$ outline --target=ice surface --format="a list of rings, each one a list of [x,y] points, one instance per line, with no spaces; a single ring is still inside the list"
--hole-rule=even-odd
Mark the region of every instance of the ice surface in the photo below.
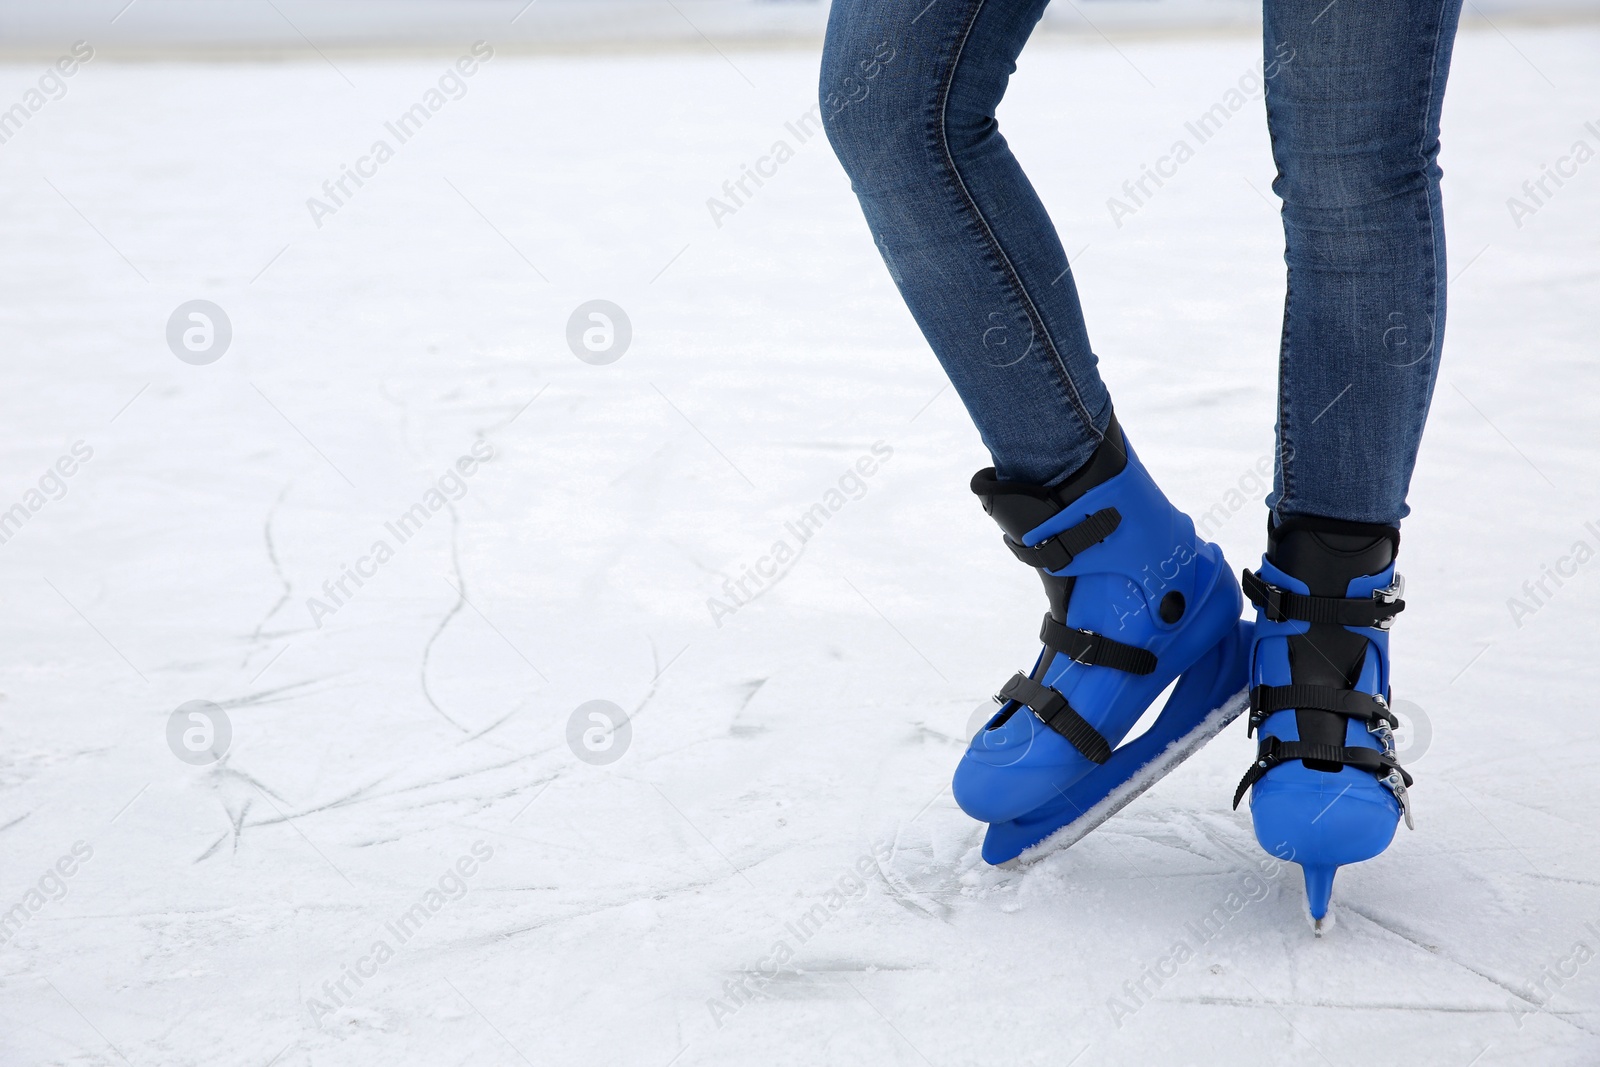
[[[318,228],[306,205],[438,82],[447,61],[85,66],[2,147],[0,511],[21,502],[28,518],[0,547],[5,613],[0,712],[0,909],[23,906],[0,950],[0,1064],[1080,1064],[1594,1064],[1600,1053],[1600,860],[1595,797],[1596,587],[1600,161],[1584,162],[1518,227],[1506,202],[1583,142],[1600,148],[1600,31],[1506,27],[1463,35],[1445,116],[1453,319],[1401,554],[1410,607],[1395,629],[1396,695],[1414,702],[1417,824],[1381,858],[1339,874],[1331,934],[1311,938],[1296,870],[1270,864],[1227,801],[1252,748],[1238,724],[1084,841],[1018,872],[987,869],[946,787],[974,706],[1032,654],[1042,598],[965,490],[981,446],[893,290],[827,144],[789,131],[813,106],[817,57],[804,51],[489,61]],[[1104,204],[1255,65],[1258,44],[1243,35],[1196,42],[1046,43],[1027,53],[1001,120],[1066,235],[1106,376],[1143,458],[1183,507],[1205,513],[1235,567],[1260,552],[1262,516],[1252,467],[1269,452],[1283,268],[1260,105],[1243,110],[1119,230]],[[620,361],[592,366],[567,348],[568,316],[591,298],[624,307],[634,338]],[[232,347],[207,367],[179,362],[164,337],[173,309],[199,298],[224,308]],[[168,748],[169,717],[194,699],[223,706],[233,734],[222,762],[190,766]],[[605,766],[576,758],[568,719],[596,699],[632,713],[626,752]],[[794,154],[718,227],[705,203],[782,139]],[[306,604],[383,539],[395,551],[346,599],[316,625]],[[852,490],[788,563],[761,562],[841,481]],[[425,496],[478,441],[494,448],[448,510],[428,511]],[[35,512],[26,494],[80,440],[93,454]],[[707,602],[748,571],[753,601],[715,621]],[[43,67],[5,66],[0,106],[22,99]],[[425,521],[403,545],[385,527],[421,501]],[[846,477],[882,441],[872,476]]]
[[[140,57],[261,52],[315,59],[321,54],[416,52],[483,37],[506,49],[544,51],[600,46],[687,45],[704,48],[706,39],[749,46],[821,38],[829,12],[824,0],[515,0],[208,0],[51,0],[0,0],[0,56],[33,55],[86,36],[104,53]],[[1260,0],[1084,0],[1049,5],[1040,20],[1043,30],[1100,39],[1100,33],[1141,33],[1259,26]],[[1576,16],[1593,18],[1600,10],[1600,0],[1473,0],[1464,17],[1480,25]]]

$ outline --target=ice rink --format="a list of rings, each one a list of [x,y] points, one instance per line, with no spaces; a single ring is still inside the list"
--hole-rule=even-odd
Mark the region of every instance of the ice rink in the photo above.
[[[1452,315],[1400,559],[1410,608],[1395,627],[1396,696],[1408,700],[1417,830],[1337,881],[1332,934],[1311,938],[1298,869],[1270,863],[1229,797],[1254,748],[1239,723],[1091,837],[1018,872],[986,868],[947,784],[981,701],[1034,655],[1042,597],[965,487],[987,456],[890,282],[815,116],[817,53],[800,48],[531,57],[461,48],[434,58],[193,64],[78,58],[56,94],[50,58],[4,64],[0,108],[24,105],[0,146],[0,590],[0,1064],[250,1065],[417,1064],[846,1065],[1586,1065],[1600,1062],[1600,834],[1596,821],[1600,471],[1600,27],[1478,23],[1462,31],[1443,120]],[[1114,219],[1108,203],[1259,67],[1259,41],[1241,32],[1194,40],[1038,40],[1024,56],[1000,120],[1062,230],[1118,413],[1149,468],[1242,567],[1260,556],[1283,276],[1272,166],[1258,98],[1232,115],[1155,194]],[[575,311],[594,299],[615,304],[610,333]]]

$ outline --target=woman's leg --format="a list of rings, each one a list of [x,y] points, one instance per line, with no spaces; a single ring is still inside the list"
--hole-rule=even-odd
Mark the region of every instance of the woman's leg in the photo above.
[[[1086,464],[1106,431],[1112,407],[1096,368],[1066,256],[1044,207],[999,132],[994,116],[1018,57],[1047,0],[836,0],[830,18],[820,88],[826,130],[852,184],[890,273],[976,424],[1002,479],[1052,486]]]
[[[1197,539],[1193,522],[1172,505],[1126,443],[1095,365],[1066,258],[1044,208],[997,130],[994,111],[1046,0],[834,0],[820,90],[828,133],[853,185],[892,276],[983,435],[997,465],[975,475],[970,486],[1003,531],[1009,552],[1039,573],[1049,603],[1033,668],[1007,681],[994,714],[974,736],[955,774],[951,792],[964,811],[989,825],[981,854],[991,863],[1005,862],[1056,833],[1075,841],[1191,753],[1230,718],[1229,702],[1246,675],[1240,591],[1217,547]],[[1122,743],[1143,713],[1175,681],[1154,725],[1126,745]]]
[[[1273,187],[1283,201],[1288,285],[1280,359],[1279,463],[1270,505],[1277,519],[1308,515],[1396,527],[1407,513],[1405,500],[1435,382],[1445,317],[1445,251],[1437,160],[1440,110],[1462,0],[1401,0],[1362,4],[1321,0],[1265,0],[1265,53],[1279,71],[1267,81],[1266,103],[1278,176]]]
[[[1461,0],[1399,0],[1362,4],[1324,0],[1265,0],[1266,52],[1278,66],[1265,95],[1285,224],[1288,285],[1280,364],[1279,457],[1266,554],[1258,572],[1245,572],[1244,589],[1257,608],[1251,655],[1251,725],[1257,728],[1258,752],[1234,796],[1235,807],[1248,790],[1257,840],[1271,853],[1302,865],[1310,916],[1323,929],[1338,867],[1374,858],[1388,847],[1401,816],[1410,824],[1409,775],[1397,762],[1390,678],[1389,628],[1405,605],[1395,563],[1405,499],[1435,379],[1445,314],[1445,267],[1437,156],[1440,107]]]

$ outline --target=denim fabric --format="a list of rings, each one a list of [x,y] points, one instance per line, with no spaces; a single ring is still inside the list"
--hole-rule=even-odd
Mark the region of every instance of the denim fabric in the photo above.
[[[1285,224],[1288,283],[1280,361],[1278,470],[1268,504],[1279,516],[1310,515],[1384,524],[1399,523],[1435,379],[1445,308],[1444,246],[1437,160],[1440,107],[1461,0],[1267,1],[1265,6],[1266,102]],[[1047,0],[834,0],[819,84],[824,123],[892,277],[971,415],[1002,478],[1039,484],[1060,482],[1089,459],[1111,414],[1064,249],[1048,215],[997,127],[995,110]]]

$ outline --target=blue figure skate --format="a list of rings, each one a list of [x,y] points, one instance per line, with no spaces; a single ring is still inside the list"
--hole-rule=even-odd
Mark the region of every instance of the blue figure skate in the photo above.
[[[1334,874],[1339,866],[1372,858],[1389,846],[1401,816],[1412,826],[1408,792],[1413,779],[1396,762],[1393,737],[1396,720],[1390,709],[1388,630],[1403,607],[1403,581],[1393,567],[1400,537],[1397,528],[1293,516],[1269,530],[1269,547],[1259,572],[1243,572],[1244,590],[1257,609],[1251,667],[1250,730],[1259,730],[1258,756],[1234,794],[1234,808],[1252,787],[1251,810],[1257,840],[1270,854],[1302,865],[1312,926],[1319,936],[1326,930]]]
[[[989,824],[981,853],[986,862],[1000,865],[1051,837],[1051,847],[1070,845],[1098,826],[1198,749],[1243,710],[1251,626],[1241,620],[1242,594],[1218,547],[1198,539],[1192,520],[1170,503],[1138,460],[1113,416],[1103,442],[1087,465],[1063,484],[1049,488],[999,481],[992,468],[974,475],[972,489],[1004,531],[1009,551],[1040,572],[1050,604],[1040,636],[1044,647],[1029,674],[1018,673],[999,691],[997,712],[973,738],[954,775],[955,800],[970,815]],[[1175,679],[1177,683],[1153,725],[1132,742],[1121,743],[1142,714]]]

